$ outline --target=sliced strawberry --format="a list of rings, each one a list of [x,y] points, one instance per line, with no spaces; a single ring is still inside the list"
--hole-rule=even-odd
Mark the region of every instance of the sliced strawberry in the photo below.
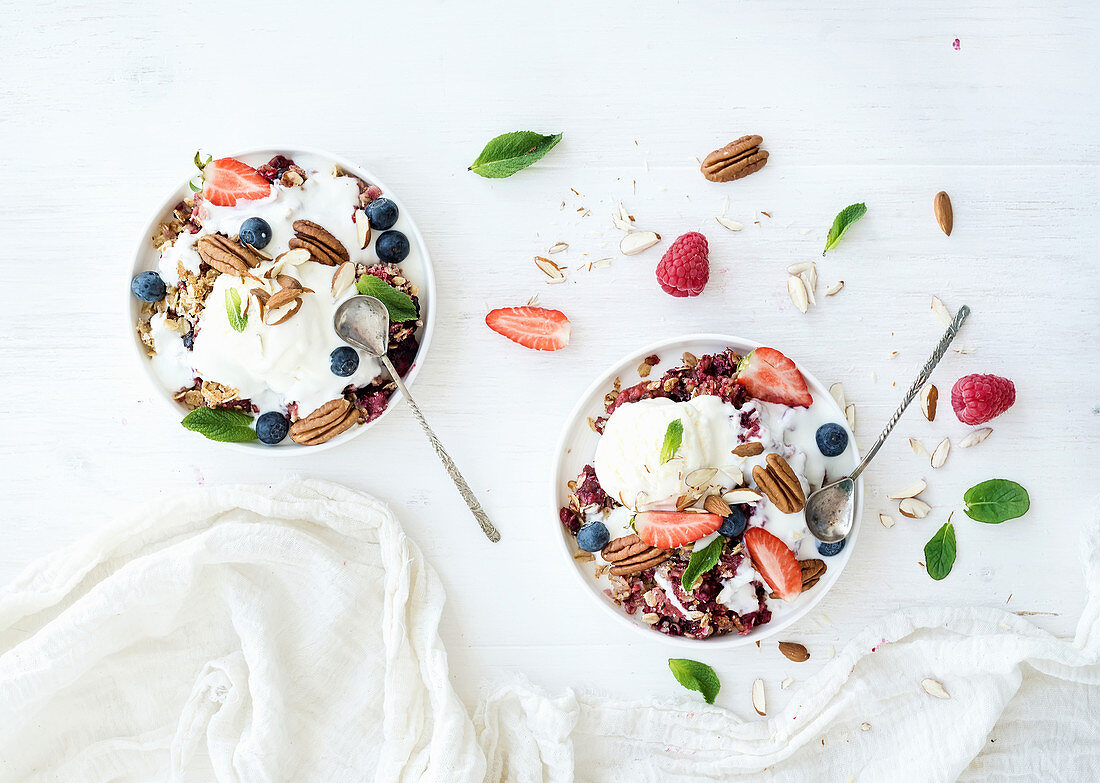
[[[639,512],[634,518],[634,526],[638,536],[651,546],[661,549],[673,549],[696,541],[718,530],[722,523],[722,518],[716,514],[696,512],[658,511]]]
[[[257,170],[238,160],[231,158],[223,158],[207,164],[203,170],[203,195],[205,200],[216,206],[235,206],[238,199],[251,200],[266,197],[270,193],[271,185]]]
[[[751,397],[764,401],[783,404],[794,407],[808,407],[813,403],[813,398],[808,389],[804,378],[793,362],[779,351],[769,347],[760,347],[751,352],[739,362],[736,382],[744,387]]]
[[[749,527],[744,534],[743,541],[748,551],[755,569],[769,586],[784,600],[789,601],[797,597],[802,591],[802,577],[800,565],[794,553],[776,536],[760,527]]]
[[[570,338],[571,326],[567,317],[558,310],[528,306],[494,309],[486,315],[485,322],[492,330],[525,347],[537,350],[550,351],[559,350],[567,345]]]

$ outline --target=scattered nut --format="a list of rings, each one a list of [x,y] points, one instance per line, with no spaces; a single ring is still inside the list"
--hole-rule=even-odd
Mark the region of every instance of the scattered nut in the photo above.
[[[926,678],[921,681],[922,687],[928,694],[936,698],[943,699],[951,699],[950,695],[941,683],[936,680],[930,678]]]
[[[651,231],[630,231],[620,242],[620,252],[625,255],[632,255],[640,253],[649,248],[657,244],[661,239],[660,235]]]
[[[759,716],[766,716],[766,710],[764,686],[764,681],[758,678],[753,681],[751,694],[752,696],[752,702],[754,709]]]
[[[558,242],[549,248],[548,251],[549,254],[555,254],[565,250],[570,246],[564,242]]]
[[[939,191],[934,198],[934,214],[939,224],[945,235],[950,236],[953,228],[953,212],[950,198],[945,191]]]
[[[932,296],[931,309],[938,319],[946,326],[950,326],[952,322],[953,318],[949,310],[937,296]]]
[[[843,410],[846,406],[846,399],[844,389],[842,383],[838,382],[831,385],[829,389],[830,394],[834,399],[839,407]]]
[[[840,280],[830,286],[826,290],[826,296],[834,296],[842,290],[844,286],[844,281]]]
[[[933,452],[930,459],[931,466],[938,469],[944,465],[949,453],[951,445],[949,438],[944,438],[937,446]]]
[[[533,258],[536,265],[549,279],[548,282],[552,284],[556,283],[560,283],[565,280],[564,269],[551,260],[543,257],[537,256]]]
[[[809,296],[806,285],[802,278],[797,276],[788,276],[787,282],[788,292],[792,301],[799,310],[804,314],[809,310]]]
[[[780,687],[784,690],[789,689],[792,684],[794,683],[794,679],[790,677],[786,677],[781,683]]]
[[[740,488],[724,494],[724,499],[731,505],[752,503],[760,500],[762,497],[761,493],[749,488]]]
[[[371,237],[371,229],[368,218],[364,210],[357,210],[354,214],[354,220],[356,228],[358,246],[362,249],[366,249],[370,243]]]
[[[847,404],[844,409],[845,417],[850,429],[854,430],[856,426],[856,408],[854,404]]]
[[[909,438],[909,445],[915,454],[924,458],[930,459],[931,455],[919,440],[913,438]]]
[[[925,490],[927,486],[925,481],[922,479],[908,485],[903,489],[895,493],[888,496],[891,499],[902,499],[915,497]]]
[[[355,264],[351,262],[342,262],[336,269],[333,276],[331,287],[331,294],[334,299],[340,297],[353,283],[355,279]]]
[[[927,421],[933,422],[936,416],[938,397],[938,388],[933,384],[929,384],[922,389],[921,396],[921,405],[922,411]]]
[[[883,513],[879,513],[879,519],[882,526],[888,529],[893,527],[895,524],[894,520],[888,515]]]
[[[961,448],[969,448],[982,442],[992,434],[993,430],[987,427],[972,431],[959,441],[957,445]]]
[[[740,223],[731,219],[721,216],[720,216],[715,218],[719,224],[731,231],[741,231],[744,226]]]
[[[757,135],[746,135],[708,154],[701,163],[701,170],[705,178],[713,182],[727,182],[739,179],[754,173],[764,167],[770,154],[759,148],[763,138]]]
[[[798,262],[787,267],[788,274],[797,276],[798,275],[814,266],[814,262]]]
[[[922,519],[928,516],[931,511],[931,506],[922,500],[915,498],[905,498],[899,504],[899,512],[904,516],[909,518]]]
[[[803,662],[809,659],[810,655],[806,647],[800,643],[790,642],[779,642],[778,647],[781,653],[790,660],[796,662]]]

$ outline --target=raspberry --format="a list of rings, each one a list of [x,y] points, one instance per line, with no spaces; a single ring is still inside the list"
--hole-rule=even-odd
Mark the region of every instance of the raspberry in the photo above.
[[[994,375],[984,374],[972,374],[959,379],[953,386],[951,394],[951,403],[958,420],[964,424],[973,425],[982,424],[1005,412],[1015,401],[1015,387],[1011,380]]]
[[[709,278],[708,245],[705,236],[697,232],[689,232],[675,240],[664,255],[656,268],[656,277],[661,287],[665,292],[678,297],[697,296],[702,292]]]

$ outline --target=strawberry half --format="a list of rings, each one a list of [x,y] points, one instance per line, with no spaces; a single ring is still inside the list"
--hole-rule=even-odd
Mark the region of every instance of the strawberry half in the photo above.
[[[203,198],[215,206],[235,206],[238,199],[253,200],[269,196],[272,186],[257,170],[238,160],[231,158],[223,158],[211,162],[203,168]]]
[[[794,407],[809,407],[814,400],[808,389],[804,378],[792,360],[773,348],[761,347],[751,352],[739,362],[736,383],[744,387],[751,397],[768,402],[779,403]]]
[[[568,345],[571,331],[571,326],[567,317],[558,310],[528,306],[493,309],[487,314],[485,320],[490,329],[527,348],[546,351],[556,351]]]
[[[776,536],[760,527],[749,527],[744,534],[743,541],[748,551],[754,568],[771,588],[785,601],[791,601],[802,592],[802,577],[800,564],[792,551]]]
[[[673,549],[696,541],[718,530],[723,521],[720,516],[710,513],[666,511],[649,511],[636,514],[634,518],[634,527],[639,537],[649,545],[661,549]]]

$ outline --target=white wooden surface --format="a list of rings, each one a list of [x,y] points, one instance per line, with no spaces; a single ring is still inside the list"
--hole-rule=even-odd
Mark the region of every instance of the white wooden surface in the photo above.
[[[870,442],[940,334],[929,297],[975,310],[959,342],[974,352],[949,355],[934,378],[945,398],[934,426],[911,410],[868,475],[868,522],[845,576],[815,614],[786,635],[809,645],[811,661],[791,664],[771,644],[720,654],[697,651],[723,678],[721,702],[747,717],[751,679],[765,677],[773,705],[786,699],[777,682],[812,674],[866,622],[898,608],[923,604],[984,605],[1039,612],[1034,623],[1058,635],[1071,635],[1082,601],[1078,535],[1094,494],[1100,414],[1097,332],[1098,11],[1091,2],[846,2],[551,3],[269,3],[246,10],[200,0],[191,3],[5,2],[0,19],[0,142],[5,190],[1,210],[0,357],[4,507],[0,535],[0,581],[10,581],[25,564],[89,532],[123,507],[220,481],[274,482],[294,473],[330,478],[387,498],[440,574],[450,595],[442,630],[459,691],[470,703],[485,679],[519,671],[542,685],[597,688],[619,696],[681,695],[664,662],[673,649],[610,624],[564,570],[546,485],[552,445],[577,394],[615,357],[665,335],[722,330],[777,345],[826,380],[842,380],[858,407],[860,440]],[[441,288],[438,336],[414,392],[504,535],[495,547],[484,541],[406,410],[344,449],[287,461],[248,460],[184,432],[154,401],[132,364],[122,309],[130,249],[154,202],[187,171],[196,146],[215,153],[265,144],[312,145],[359,159],[400,191],[433,247]],[[905,439],[962,435],[945,400],[955,378],[975,371],[1005,374],[1017,382],[1018,402],[978,449],[955,452],[936,475],[911,454]],[[923,545],[974,482],[999,475],[1021,481],[1032,493],[1028,517],[996,527],[955,514],[960,556],[949,579],[933,583],[919,565]],[[485,307],[519,304],[536,294],[574,321],[573,344],[550,356],[522,350],[487,331]],[[482,180],[464,170],[492,135],[521,128],[564,132],[566,138],[541,165],[503,181]],[[711,239],[712,282],[698,299],[674,300],[657,290],[652,270],[671,237],[697,228]],[[739,135],[760,132],[773,157],[761,173],[727,186],[704,182],[693,159]],[[843,292],[803,317],[786,299],[784,266],[816,258],[823,286],[843,278]],[[927,476],[934,515],[884,530],[876,521],[887,491]],[[639,257],[619,257],[609,211],[617,200],[667,241]],[[562,264],[613,256],[612,266],[547,287],[530,259],[558,240],[571,243]],[[833,254],[819,258],[825,231],[839,208],[862,199],[871,210]],[[944,238],[931,217],[931,196],[942,188],[954,199],[955,234]],[[726,198],[745,231],[731,234],[714,222]]]

